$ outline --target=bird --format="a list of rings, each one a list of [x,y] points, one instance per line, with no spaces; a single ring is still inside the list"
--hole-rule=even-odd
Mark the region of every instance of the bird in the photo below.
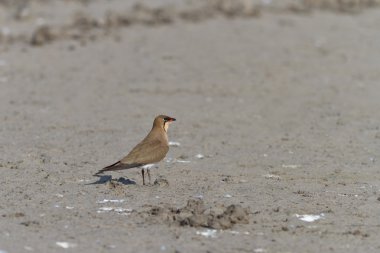
[[[156,166],[156,162],[157,163],[164,159],[169,150],[169,144],[167,132],[170,124],[176,120],[175,118],[164,115],[158,115],[154,120],[152,128],[146,137],[131,150],[125,157],[118,161],[98,171],[94,176],[97,176],[107,171],[114,171],[135,168],[140,168],[142,176],[143,181],[143,185],[145,185],[145,169],[146,169],[150,185],[151,178],[150,173],[150,169]]]

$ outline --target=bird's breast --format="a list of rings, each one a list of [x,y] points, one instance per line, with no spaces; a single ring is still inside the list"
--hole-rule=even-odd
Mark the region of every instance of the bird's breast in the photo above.
[[[159,168],[158,164],[145,164],[147,165],[140,166],[140,168],[145,169],[152,169],[157,168],[158,169]]]

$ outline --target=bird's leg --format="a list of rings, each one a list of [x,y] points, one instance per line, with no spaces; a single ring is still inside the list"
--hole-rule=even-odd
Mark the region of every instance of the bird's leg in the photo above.
[[[144,175],[145,173],[144,168],[142,168],[142,172],[141,170],[143,181],[143,185],[145,185],[145,179]]]
[[[151,184],[151,180],[150,169],[147,169],[148,178],[149,182],[149,184]]]

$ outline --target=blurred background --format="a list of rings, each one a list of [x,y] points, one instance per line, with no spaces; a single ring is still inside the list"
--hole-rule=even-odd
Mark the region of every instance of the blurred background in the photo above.
[[[380,176],[378,165],[380,150],[380,56],[380,1],[375,0],[51,0],[0,0],[0,163],[2,200],[0,204],[0,252],[60,252],[67,248],[78,252],[368,252],[379,252]],[[169,131],[169,140],[175,142],[153,177],[166,179],[169,185],[141,187],[140,170],[114,172],[104,183],[95,183],[94,173],[125,155],[150,130],[154,116],[164,113],[177,119]],[[187,200],[201,198],[208,209],[238,204],[250,210],[247,224],[238,224],[226,230],[168,224],[167,217],[155,216],[145,210],[168,210],[186,206]]]

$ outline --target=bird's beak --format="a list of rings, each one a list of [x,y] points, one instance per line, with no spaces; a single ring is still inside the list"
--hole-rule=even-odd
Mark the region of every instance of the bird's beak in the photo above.
[[[175,118],[171,118],[167,121],[170,122],[176,121],[176,119]]]

